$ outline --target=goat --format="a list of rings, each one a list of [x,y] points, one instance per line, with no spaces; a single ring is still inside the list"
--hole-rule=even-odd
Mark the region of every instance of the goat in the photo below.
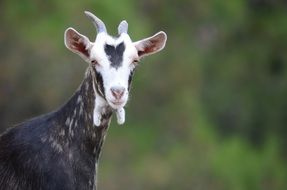
[[[97,34],[95,42],[91,42],[87,37],[79,33],[74,28],[69,28],[65,31],[64,38],[65,45],[68,49],[82,57],[89,65],[86,71],[85,76],[79,88],[74,94],[65,104],[55,111],[29,120],[14,127],[9,129],[0,136],[0,190],[96,190],[97,170],[100,155],[105,137],[111,121],[112,114],[116,112],[118,123],[123,124],[125,120],[125,112],[124,107],[127,102],[134,70],[140,59],[145,56],[159,51],[163,49],[165,45],[167,37],[164,32],[159,32],[153,36],[133,43],[128,34],[128,22],[122,21],[118,27],[118,37],[113,37],[108,34],[105,25],[101,20],[91,13],[86,11],[85,13],[95,26],[97,30]]]

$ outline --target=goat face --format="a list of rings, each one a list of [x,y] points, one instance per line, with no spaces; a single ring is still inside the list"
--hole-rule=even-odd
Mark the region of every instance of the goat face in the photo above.
[[[91,65],[95,75],[95,89],[98,94],[103,97],[112,108],[117,109],[124,107],[128,100],[129,93],[133,72],[138,62],[142,57],[159,51],[163,49],[165,45],[167,37],[164,32],[159,32],[153,36],[133,43],[132,41],[127,33],[128,25],[126,21],[121,22],[118,27],[118,37],[113,37],[109,35],[103,22],[90,12],[85,12],[87,16],[91,19],[93,23],[96,27],[98,32],[95,42],[91,42],[87,37],[79,33],[74,28],[68,28],[65,32],[65,44],[67,48],[73,52],[78,54],[87,62]]]

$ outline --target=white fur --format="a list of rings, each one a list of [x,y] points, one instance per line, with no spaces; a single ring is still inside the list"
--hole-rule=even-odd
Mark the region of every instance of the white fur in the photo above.
[[[107,105],[106,101],[100,96],[98,95],[96,91],[95,90],[96,95],[94,108],[93,117],[94,125],[96,126],[100,126],[101,122],[101,117],[104,110],[104,109]]]
[[[103,79],[106,99],[109,105],[114,109],[120,109],[124,107],[128,100],[128,80],[130,73],[134,68],[134,66],[132,63],[134,59],[137,59],[137,51],[131,40],[127,34],[123,33],[120,37],[116,39],[112,37],[105,33],[100,33],[95,40],[94,45],[91,51],[90,60],[97,60],[98,64],[96,67],[97,71],[102,75]],[[125,50],[123,55],[123,59],[122,66],[116,69],[110,66],[110,62],[108,57],[105,52],[104,49],[105,44],[113,45],[116,46],[124,41],[125,44]],[[121,99],[122,104],[116,105],[112,102],[117,101],[110,90],[114,87],[120,87],[125,89],[125,93]]]
[[[104,109],[107,105],[107,102],[98,94],[96,90],[94,80],[93,83],[93,88],[95,95],[94,108],[93,115],[93,119],[94,125],[98,127],[99,125],[100,127],[102,114],[104,110]]]
[[[101,123],[101,115],[105,106],[109,105],[116,110],[117,121],[121,126],[125,121],[125,112],[124,107],[128,100],[128,78],[130,73],[135,67],[131,64],[134,58],[132,57],[136,57],[137,53],[135,48],[132,44],[132,42],[127,34],[123,34],[117,39],[112,38],[108,34],[104,33],[100,33],[97,37],[95,42],[94,42],[90,57],[91,60],[97,60],[98,64],[100,64],[96,66],[97,71],[102,75],[103,79],[103,83],[105,91],[106,101],[100,96],[99,96],[94,88],[96,95],[95,106],[93,115],[94,125],[99,127]],[[117,69],[110,67],[110,63],[109,59],[104,51],[104,44],[114,45],[118,45],[124,41],[126,47],[125,51],[123,55],[123,59],[122,66]],[[121,99],[122,105],[117,105],[113,104],[113,101],[116,101],[110,90],[113,87],[123,87],[126,91]]]
[[[125,120],[125,112],[124,108],[121,108],[117,110],[116,113],[117,119],[117,123],[120,125],[124,124]]]

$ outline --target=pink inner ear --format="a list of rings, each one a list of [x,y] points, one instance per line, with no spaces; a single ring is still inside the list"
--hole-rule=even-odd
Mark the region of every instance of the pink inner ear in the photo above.
[[[77,33],[73,32],[70,32],[68,33],[69,37],[69,44],[71,49],[81,53],[88,57],[89,55],[89,53],[87,49],[86,48],[86,43],[85,45],[84,41],[81,36],[80,37]]]
[[[142,51],[138,51],[138,55],[141,56],[145,54],[148,54],[153,52],[157,50],[158,49],[157,45],[158,41],[157,39],[151,39],[150,41],[145,44],[144,45],[144,49]]]
[[[165,42],[165,35],[161,34],[158,34],[145,40],[141,43],[141,46],[138,51],[138,55],[141,56],[145,55],[146,54],[151,54],[156,52],[160,50],[163,46]]]
[[[80,52],[86,56],[88,57],[89,55],[89,53],[86,49],[86,45],[85,47],[84,43],[78,41],[74,41],[73,40],[72,45],[74,48],[72,48]]]

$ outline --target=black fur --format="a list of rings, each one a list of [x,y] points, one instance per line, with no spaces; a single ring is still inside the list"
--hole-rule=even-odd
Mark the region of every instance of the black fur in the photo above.
[[[86,76],[79,89],[66,104],[56,111],[30,120],[10,129],[0,136],[0,190],[91,190],[96,188],[96,186],[94,178],[96,174],[95,164],[98,162],[104,138],[108,128],[109,120],[111,119],[112,111],[109,107],[102,117],[101,127],[97,127],[93,126],[92,116],[95,98],[92,85],[93,75],[90,73],[93,72],[90,67]]]
[[[123,53],[125,50],[125,45],[123,42],[121,43],[115,47],[115,46],[110,45],[106,44],[105,47],[105,52],[109,58],[109,59],[111,62],[111,67],[117,68],[116,69],[122,65],[123,57]]]
[[[128,90],[129,92],[130,88],[133,76],[134,72],[135,71],[131,71],[129,76],[128,83]]]
[[[105,100],[105,91],[103,83],[103,79],[101,73],[100,73],[96,71],[95,70],[96,76],[96,80],[97,84],[96,89],[99,95],[103,97]]]

